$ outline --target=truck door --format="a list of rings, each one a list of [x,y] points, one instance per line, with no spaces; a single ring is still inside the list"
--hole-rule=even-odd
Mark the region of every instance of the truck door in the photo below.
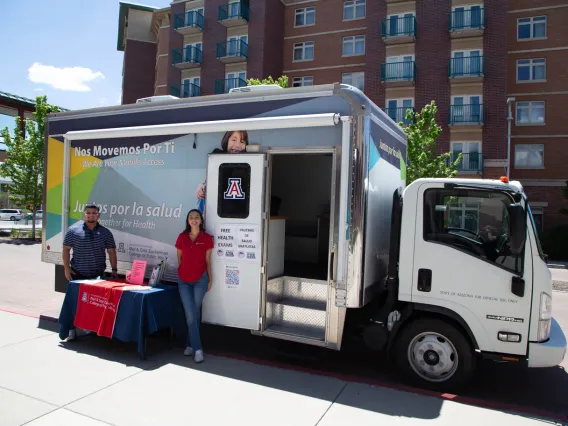
[[[202,322],[252,330],[260,330],[260,304],[261,290],[264,194],[265,154],[214,154],[209,156],[208,162],[205,213],[205,230],[213,236],[214,246],[211,256],[212,268],[212,288],[204,298],[202,312]]]
[[[459,315],[471,330],[477,341],[480,350],[497,353],[525,355],[527,351],[532,292],[532,267],[531,250],[528,239],[523,253],[516,255],[511,252],[509,245],[509,207],[514,202],[504,191],[454,188],[438,184],[422,184],[418,192],[412,292],[412,301],[435,307],[442,307]]]

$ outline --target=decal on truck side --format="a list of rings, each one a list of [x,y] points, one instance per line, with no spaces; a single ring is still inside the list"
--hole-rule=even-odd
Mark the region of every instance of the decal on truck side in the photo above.
[[[487,315],[486,318],[488,319],[502,321],[518,323],[523,323],[525,319],[521,318],[517,318],[505,316],[495,315]]]

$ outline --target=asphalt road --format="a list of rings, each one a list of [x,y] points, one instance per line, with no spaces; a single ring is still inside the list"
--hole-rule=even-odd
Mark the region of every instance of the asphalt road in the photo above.
[[[369,352],[357,342],[346,342],[340,352],[321,349],[252,335],[247,331],[204,325],[202,329],[204,347],[207,352],[243,358],[263,363],[282,364],[288,367],[329,375],[341,375],[364,381],[388,384],[395,386],[401,385],[402,381],[395,369],[382,355]],[[468,387],[460,392],[460,396],[469,397],[491,402],[504,403],[555,414],[559,418],[568,421],[568,358],[559,367],[545,369],[522,369],[511,365],[487,363],[479,364],[477,373]],[[64,295],[53,291],[53,266],[40,261],[41,245],[9,245],[6,240],[0,240],[0,270],[2,274],[0,281],[0,307],[56,317]],[[554,315],[568,336],[568,292],[555,292],[553,294],[553,307]],[[164,345],[154,339],[148,343],[150,355]],[[568,278],[567,271],[553,271],[555,279]],[[134,346],[132,352],[136,356]]]

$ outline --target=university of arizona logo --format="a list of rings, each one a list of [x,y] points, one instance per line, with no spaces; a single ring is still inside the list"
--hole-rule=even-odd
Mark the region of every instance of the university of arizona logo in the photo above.
[[[245,194],[242,189],[241,178],[229,178],[227,190],[224,193],[224,199],[245,199]]]

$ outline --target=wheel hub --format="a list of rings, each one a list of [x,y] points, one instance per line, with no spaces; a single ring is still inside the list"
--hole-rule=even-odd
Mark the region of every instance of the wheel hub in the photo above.
[[[442,382],[447,380],[452,377],[456,370],[458,365],[458,353],[451,341],[438,333],[430,332],[418,334],[411,342],[408,349],[408,356],[410,364],[414,371],[423,379],[432,382]]]

